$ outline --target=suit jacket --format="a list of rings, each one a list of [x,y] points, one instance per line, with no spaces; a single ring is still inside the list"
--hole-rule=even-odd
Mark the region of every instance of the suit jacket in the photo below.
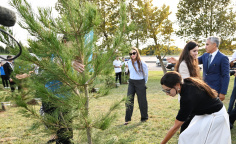
[[[228,87],[230,78],[229,73],[230,68],[229,64],[229,60],[228,57],[223,54],[219,51],[218,51],[210,65],[208,69],[208,61],[209,53],[205,53],[201,56],[198,58],[199,62],[199,64],[203,64],[203,79],[210,87],[214,89],[220,94],[226,94],[227,92]]]
[[[7,79],[9,80],[12,72],[13,72],[13,70],[9,63],[7,61],[3,66],[5,73]]]

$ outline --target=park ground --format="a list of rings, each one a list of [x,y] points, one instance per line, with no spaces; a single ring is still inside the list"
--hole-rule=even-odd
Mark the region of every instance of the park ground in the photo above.
[[[173,98],[164,94],[161,90],[160,79],[164,73],[161,71],[149,71],[149,79],[147,85],[147,95],[149,110],[149,121],[142,123],[140,121],[140,112],[139,112],[137,99],[135,97],[135,106],[132,121],[129,125],[125,126],[123,125],[124,121],[125,111],[125,104],[123,103],[121,104],[119,109],[114,112],[118,114],[115,120],[108,129],[103,131],[101,130],[93,129],[93,143],[104,144],[102,143],[114,144],[112,143],[121,144],[129,143],[132,144],[159,144],[169,129],[173,124],[179,108],[177,97]],[[11,107],[5,112],[0,112],[0,143],[7,144],[45,144],[50,137],[50,136],[44,133],[45,128],[43,126],[36,130],[31,130],[31,127],[34,121],[35,120],[29,117],[25,117],[18,111],[22,109],[18,107]],[[90,115],[94,117],[98,117],[110,109],[110,105],[126,96],[128,84],[124,84],[117,88],[112,89],[107,96],[96,99],[97,98],[92,98],[90,102],[91,110]],[[74,130],[74,137],[75,143],[85,143],[84,131]],[[231,76],[231,78],[226,98],[223,102],[227,109],[232,90],[234,82],[234,77]],[[236,144],[236,124],[235,127],[231,132],[232,136],[232,143]],[[169,142],[169,144],[176,144],[178,140],[178,132]],[[35,108],[38,109],[40,105],[36,105]]]

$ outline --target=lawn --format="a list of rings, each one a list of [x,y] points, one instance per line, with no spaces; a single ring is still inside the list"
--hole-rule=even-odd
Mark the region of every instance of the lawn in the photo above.
[[[171,127],[174,121],[179,108],[177,97],[173,98],[165,95],[161,90],[160,79],[163,73],[158,71],[150,71],[149,75],[149,79],[147,85],[147,95],[149,110],[148,108],[150,118],[147,122],[143,123],[140,122],[140,112],[138,108],[138,103],[135,97],[135,106],[132,118],[132,122],[126,126],[123,125],[124,121],[125,111],[125,104],[122,104],[119,109],[115,111],[117,113],[117,117],[108,129],[103,131],[101,130],[93,129],[93,143],[115,143],[119,144],[124,143],[139,144],[160,143],[170,127]],[[23,116],[18,112],[20,108],[18,107],[11,107],[5,112],[0,112],[0,119],[1,123],[0,126],[0,143],[15,144],[30,144],[35,143],[42,144],[46,143],[50,136],[43,132],[45,129],[45,127],[41,127],[35,131],[30,130],[32,123],[33,125],[34,120]],[[91,110],[90,111],[91,116],[98,117],[105,112],[109,110],[109,106],[113,103],[120,100],[126,96],[127,90],[127,85],[121,85],[120,87],[112,89],[107,96],[96,99],[95,98],[90,101]],[[85,143],[84,141],[85,137],[83,136],[85,132],[76,130],[74,132],[74,137],[75,143]],[[232,90],[234,81],[234,77],[231,77],[230,84],[226,98],[223,102],[227,109],[229,100]],[[236,144],[236,125],[232,132],[232,143]],[[178,133],[168,142],[171,144],[176,144],[178,137]],[[35,106],[35,108],[39,108],[39,106]]]

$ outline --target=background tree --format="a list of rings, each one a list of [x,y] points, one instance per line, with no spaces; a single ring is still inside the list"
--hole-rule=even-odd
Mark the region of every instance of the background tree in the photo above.
[[[72,127],[78,130],[86,130],[87,143],[92,143],[92,128],[101,129],[103,130],[107,128],[115,117],[116,116],[112,113],[124,99],[117,102],[105,113],[104,112],[98,117],[94,117],[94,115],[89,112],[89,101],[91,98],[89,95],[89,86],[100,76],[106,73],[109,69],[110,65],[108,64],[111,60],[115,52],[119,49],[123,39],[123,34],[126,27],[126,6],[121,0],[119,3],[119,24],[114,32],[114,36],[110,39],[110,43],[104,43],[102,47],[97,44],[99,39],[101,38],[99,34],[101,19],[96,5],[90,2],[81,0],[62,0],[58,1],[58,8],[60,16],[56,18],[52,18],[51,8],[38,8],[38,15],[34,12],[30,4],[25,0],[12,0],[11,5],[16,8],[21,17],[20,26],[28,31],[36,39],[32,40],[28,40],[31,52],[33,52],[37,57],[31,56],[27,48],[24,48],[21,60],[39,66],[42,72],[38,75],[32,75],[30,79],[29,91],[25,94],[23,99],[21,94],[17,94],[15,98],[18,105],[24,107],[25,109],[24,113],[37,118],[35,125],[36,128],[40,124],[46,124],[51,132],[55,133],[60,128],[56,123],[58,122],[56,118],[52,116],[47,116],[43,118],[37,114],[37,109],[26,104],[26,100],[37,97],[58,107],[62,110],[70,109],[70,112],[63,117],[65,128],[69,128],[67,121],[77,120]],[[63,83],[54,93],[45,88],[45,84],[55,80],[59,81]],[[78,61],[86,66],[83,73],[79,74],[72,68],[72,61]],[[64,35],[69,42],[67,43],[62,42],[58,37],[60,35]],[[29,71],[22,64],[21,73]],[[60,115],[60,111],[55,111],[54,115]],[[83,132],[79,134],[83,135]]]
[[[166,45],[162,46],[164,45],[160,46],[159,44],[159,46],[161,49],[161,54],[164,58],[166,55],[179,55],[182,50],[183,49],[181,49],[176,46],[170,46]],[[147,47],[142,49],[140,53],[143,55],[157,55],[156,51],[154,50],[156,50],[154,45],[150,45]]]
[[[9,51],[10,49],[15,47],[16,45],[14,41],[7,35],[3,33],[0,33],[0,42],[1,42],[5,45],[7,46],[4,48],[2,46],[1,53],[4,54],[9,54]],[[13,36],[13,33],[11,29],[7,27],[0,26],[1,29],[5,31],[9,34]]]
[[[195,40],[200,42],[205,38],[209,37],[210,36],[217,36],[221,37],[222,40],[231,41],[234,37],[235,32],[236,28],[236,15],[229,0],[180,0],[178,6],[178,10],[176,14],[179,27],[179,29],[176,33],[181,37],[184,38],[184,37],[188,40]]]
[[[166,69],[162,61],[161,54],[161,45],[166,43],[170,43],[170,38],[172,31],[173,33],[172,23],[168,18],[168,17],[171,13],[169,10],[169,6],[165,6],[164,4],[161,8],[154,7],[152,4],[152,0],[146,0],[143,4],[143,11],[144,19],[146,20],[145,24],[145,28],[144,30],[147,36],[148,37],[153,39],[154,40],[156,55],[157,53],[157,58],[159,59],[164,73],[166,73]]]

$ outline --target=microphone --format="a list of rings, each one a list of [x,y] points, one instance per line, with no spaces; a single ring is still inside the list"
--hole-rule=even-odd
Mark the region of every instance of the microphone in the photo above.
[[[1,6],[0,7],[0,23],[1,25],[10,27],[15,25],[16,21],[16,16],[15,12],[12,12],[14,11],[8,9]]]
[[[12,12],[14,11],[8,9],[1,6],[0,7],[0,24],[4,26],[10,27],[15,25],[16,21],[16,16],[15,12]],[[20,50],[19,53],[12,58],[10,59],[6,59],[1,56],[0,57],[0,58],[8,61],[13,60],[20,56],[22,52],[22,48],[19,42],[15,40],[12,36],[5,31],[1,29],[0,28],[0,32],[5,33],[7,35],[16,42],[19,47]]]

